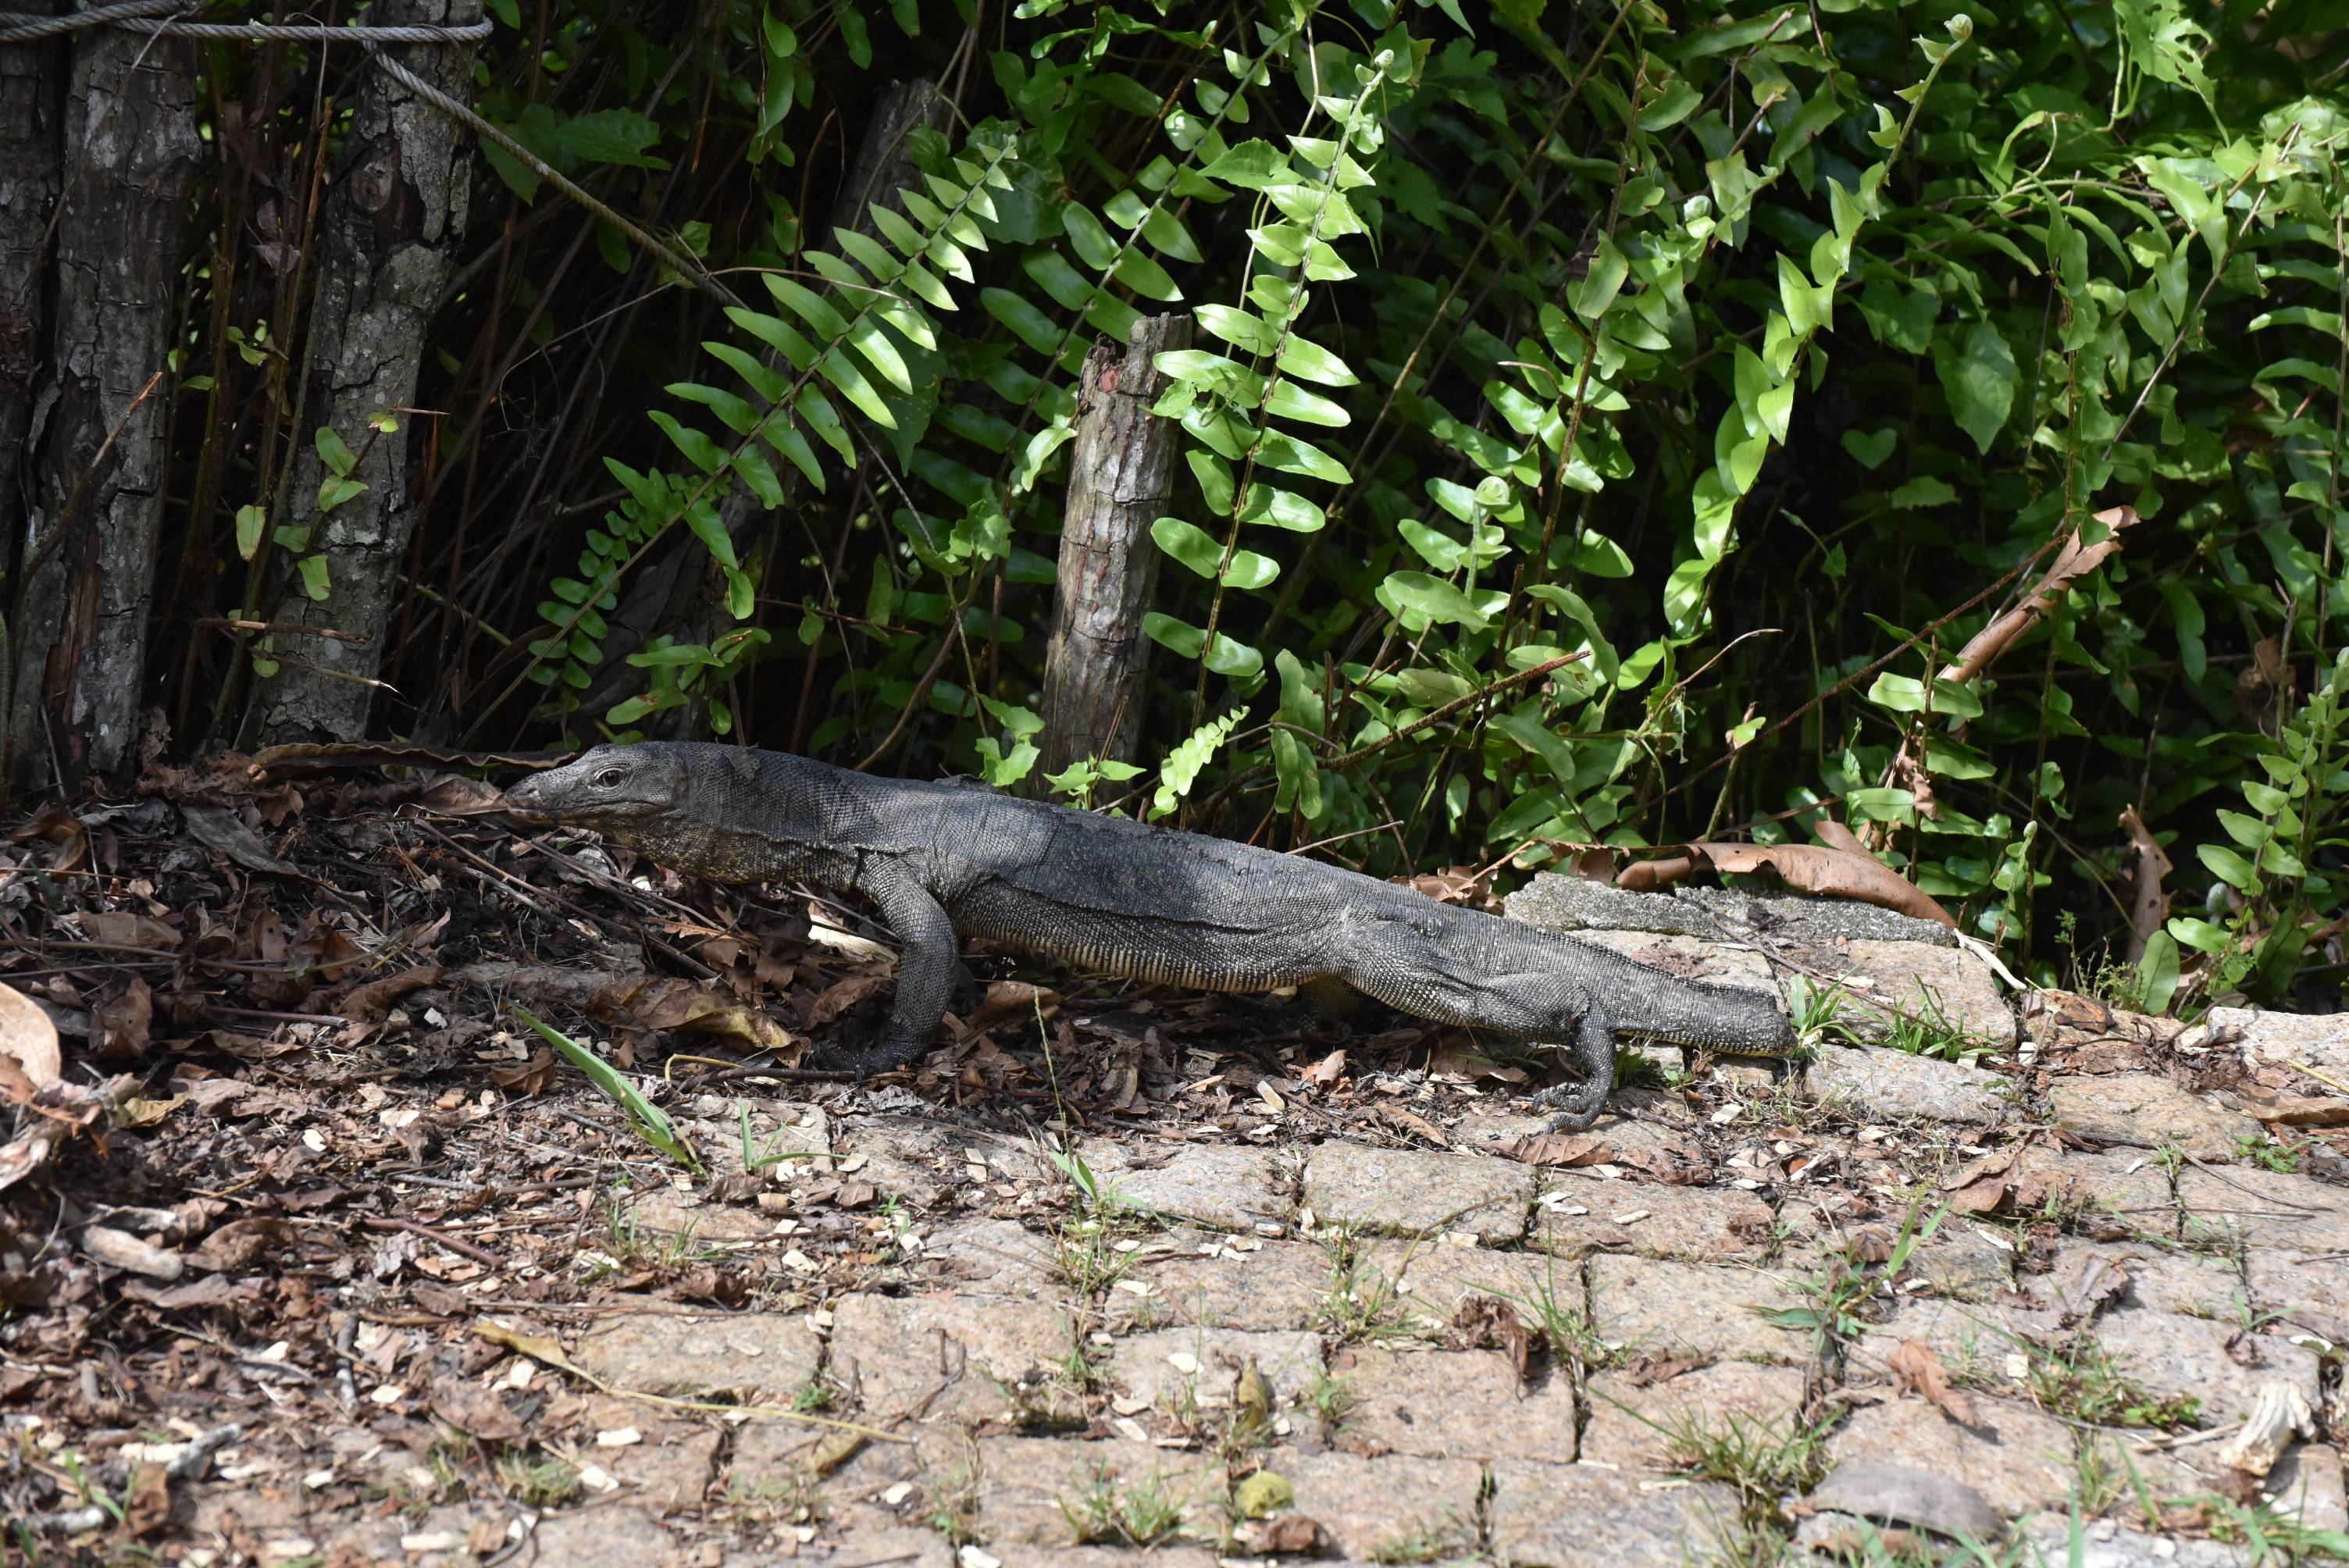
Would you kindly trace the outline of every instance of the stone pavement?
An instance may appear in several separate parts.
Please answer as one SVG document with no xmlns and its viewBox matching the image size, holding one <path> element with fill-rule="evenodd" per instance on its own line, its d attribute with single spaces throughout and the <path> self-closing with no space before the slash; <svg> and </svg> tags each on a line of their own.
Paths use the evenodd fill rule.
<svg viewBox="0 0 2349 1568">
<path fill-rule="evenodd" d="M 593 1472 L 580 1501 L 521 1514 L 431 1500 L 429 1454 L 384 1443 L 338 1460 L 406 1511 L 309 1522 L 301 1489 L 206 1488 L 198 1522 L 264 1561 L 473 1563 L 532 1538 L 542 1563 L 1181 1564 L 1302 1553 L 1356 1562 L 1484 1561 L 1532 1566 L 1803 1560 L 1816 1548 L 1881 1562 L 1967 1532 L 1998 1561 L 2065 1561 L 2075 1511 L 2092 1564 L 2250 1563 L 2249 1528 L 2301 1551 L 2344 1548 L 2343 1346 L 2349 1346 L 2349 1184 L 2320 1127 L 2349 1121 L 2349 1022 L 2224 1014 L 2191 1030 L 2071 996 L 2012 1008 L 1979 958 L 1869 910 L 1854 935 L 1771 908 L 1731 930 L 1717 906 L 1651 898 L 1667 927 L 1618 938 L 1699 964 L 1786 963 L 1848 979 L 1868 1004 L 1806 1067 L 1694 1062 L 1662 1088 L 1626 1089 L 1589 1134 L 1544 1140 L 1503 1084 L 1357 1068 L 1339 1087 L 1279 1077 L 1217 1119 L 1185 1121 L 1178 1090 L 1141 1130 L 1098 1130 L 1054 1159 L 1051 1137 L 875 1109 L 874 1096 L 761 1105 L 761 1130 L 793 1129 L 821 1161 L 775 1167 L 757 1196 L 662 1193 L 642 1213 L 705 1210 L 729 1247 L 783 1249 L 786 1284 L 740 1313 L 676 1307 L 497 1315 L 554 1336 L 601 1390 L 513 1355 L 476 1358 L 477 1387 L 547 1393 L 543 1418 Z M 849 1231 L 795 1228 L 791 1215 L 856 1181 L 872 1189 Z M 1340 1133 L 1307 1143 L 1287 1131 L 1304 1096 L 1321 1095 Z M 1904 1005 L 1923 997 L 1940 1031 L 1905 1037 L 1952 1060 L 1892 1047 Z M 714 1104 L 703 1140 L 715 1155 L 732 1134 Z"/>
</svg>

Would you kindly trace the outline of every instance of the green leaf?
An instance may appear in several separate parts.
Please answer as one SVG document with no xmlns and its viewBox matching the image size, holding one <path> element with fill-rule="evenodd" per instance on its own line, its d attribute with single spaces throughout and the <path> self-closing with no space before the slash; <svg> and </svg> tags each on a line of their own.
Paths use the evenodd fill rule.
<svg viewBox="0 0 2349 1568">
<path fill-rule="evenodd" d="M 329 512 L 370 489 L 366 483 L 350 479 L 329 477 L 321 481 L 317 498 L 317 509 L 322 513 Z"/>
<path fill-rule="evenodd" d="M 1951 405 L 1951 415 L 1982 450 L 1986 453 L 2013 410 L 2018 370 L 2006 338 L 1990 323 L 1977 320 L 1968 330 L 1961 348 L 1952 349 L 1944 339 L 1935 342 L 1935 370 Z"/>
<path fill-rule="evenodd" d="M 241 558 L 248 562 L 252 561 L 258 551 L 265 523 L 265 513 L 262 508 L 249 504 L 239 507 L 235 514 L 235 531 L 238 552 Z"/>
<path fill-rule="evenodd" d="M 315 432 L 314 444 L 319 458 L 331 473 L 337 477 L 347 477 L 356 466 L 357 459 L 341 437 L 331 427 L 320 426 Z"/>
<path fill-rule="evenodd" d="M 305 592 L 313 601 L 323 601 L 330 597 L 331 588 L 328 574 L 328 562 L 323 553 L 301 557 L 295 563 Z"/>
<path fill-rule="evenodd" d="M 1161 517 L 1153 523 L 1151 532 L 1161 550 L 1203 578 L 1215 578 L 1222 562 L 1223 548 L 1215 539 L 1192 523 L 1174 517 Z"/>
<path fill-rule="evenodd" d="M 835 348 L 826 353 L 817 363 L 817 370 L 874 424 L 888 429 L 896 429 L 896 420 L 885 401 L 878 393 L 842 352 Z"/>
<path fill-rule="evenodd" d="M 2255 895 L 2261 889 L 2261 879 L 2251 861 L 2234 851 L 2220 845 L 2204 844 L 2197 848 L 2198 860 L 2215 876 L 2238 891 L 2248 895 Z"/>
<path fill-rule="evenodd" d="M 1423 573 L 1404 571 L 1390 573 L 1377 591 L 1378 599 L 1408 625 L 1413 620 L 1456 624 L 1481 632 L 1489 624 L 1484 612 L 1457 587 L 1448 582 Z"/>
<path fill-rule="evenodd" d="M 1878 470 L 1892 453 L 1899 435 L 1898 428 L 1888 426 L 1871 434 L 1866 434 L 1855 429 L 1847 429 L 1840 436 L 1840 444 L 1847 452 L 1864 468 L 1870 471 Z"/>
<path fill-rule="evenodd" d="M 698 1173 L 702 1164 L 689 1145 L 680 1139 L 669 1119 L 605 1062 L 523 1009 L 516 1008 L 514 1013 L 557 1052 L 586 1076 L 599 1090 L 620 1106 L 634 1129 L 646 1142 L 689 1170 Z"/>
</svg>

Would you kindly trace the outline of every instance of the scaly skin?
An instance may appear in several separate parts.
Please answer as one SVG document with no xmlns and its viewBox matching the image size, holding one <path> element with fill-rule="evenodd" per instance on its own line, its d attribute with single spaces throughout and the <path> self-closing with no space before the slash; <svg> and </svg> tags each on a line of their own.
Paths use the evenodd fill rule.
<svg viewBox="0 0 2349 1568">
<path fill-rule="evenodd" d="M 1563 1109 L 1551 1126 L 1579 1130 L 1598 1119 L 1611 1084 L 1615 1037 L 1622 1033 L 1744 1054 L 1785 1055 L 1795 1043 L 1786 1020 L 1768 1000 L 1747 991 L 1681 978 L 1583 942 L 1457 906 L 1319 861 L 963 786 L 877 779 L 785 754 L 705 743 L 600 747 L 565 767 L 526 779 L 506 796 L 510 810 L 525 821 L 584 827 L 679 870 L 736 883 L 796 878 L 870 896 L 905 946 L 890 1024 L 869 1047 L 830 1051 L 820 1060 L 866 1074 L 905 1066 L 926 1050 L 944 1016 L 961 936 L 981 936 L 1095 971 L 1204 990 L 1250 991 L 1336 980 L 1418 1017 L 1566 1048 L 1584 1081 L 1545 1091 L 1540 1103 Z"/>
</svg>

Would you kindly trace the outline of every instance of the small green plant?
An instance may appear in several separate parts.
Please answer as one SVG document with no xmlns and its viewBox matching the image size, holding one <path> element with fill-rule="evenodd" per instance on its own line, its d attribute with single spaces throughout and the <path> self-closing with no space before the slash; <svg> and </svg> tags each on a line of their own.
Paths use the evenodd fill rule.
<svg viewBox="0 0 2349 1568">
<path fill-rule="evenodd" d="M 1940 1060 L 1961 1062 L 1982 1055 L 1989 1046 L 1949 1018 L 1939 994 L 1921 983 L 1915 1006 L 1893 1011 L 1885 1044 L 1891 1048 Z"/>
<path fill-rule="evenodd" d="M 703 1166 L 690 1145 L 680 1138 L 669 1118 L 615 1069 L 597 1056 L 518 1006 L 514 1014 L 559 1054 L 584 1073 L 597 1088 L 621 1108 L 632 1130 L 648 1145 L 698 1174 Z"/>
<path fill-rule="evenodd" d="M 1794 1415 L 1778 1421 L 1733 1410 L 1721 1415 L 1696 1408 L 1676 1411 L 1661 1421 L 1629 1411 L 1663 1438 L 1673 1465 L 1702 1478 L 1728 1483 L 1737 1491 L 1743 1511 L 1757 1522 L 1766 1522 L 1785 1494 L 1806 1491 L 1824 1477 L 1826 1441 L 1823 1429 Z"/>
<path fill-rule="evenodd" d="M 1898 1277 L 1917 1248 L 1930 1239 L 1950 1212 L 1945 1206 L 1920 1222 L 1919 1207 L 1909 1207 L 1888 1257 L 1878 1264 L 1859 1264 L 1834 1253 L 1812 1274 L 1790 1281 L 1790 1287 L 1808 1303 L 1801 1307 L 1764 1309 L 1761 1315 L 1775 1326 L 1810 1333 L 1815 1356 L 1825 1360 L 1837 1346 L 1857 1337 L 1864 1329 L 1857 1309 L 1885 1282 Z"/>
<path fill-rule="evenodd" d="M 2238 1159 L 2277 1173 L 2294 1173 L 2300 1170 L 2304 1157 L 2304 1146 L 2287 1143 L 2263 1133 L 2240 1135 L 2235 1140 Z"/>
<path fill-rule="evenodd" d="M 1847 1044 L 1857 1042 L 1857 1036 L 1840 1017 L 1851 994 L 1841 982 L 1830 982 L 1823 985 L 1803 976 L 1795 976 L 1787 983 L 1787 999 L 1792 1025 L 1798 1040 L 1806 1046 L 1814 1046 L 1834 1036 Z"/>
<path fill-rule="evenodd" d="M 1080 1543 L 1112 1542 L 1137 1547 L 1148 1546 L 1174 1533 L 1181 1525 L 1182 1501 L 1171 1494 L 1163 1477 L 1154 1475 L 1139 1481 L 1124 1481 L 1102 1467 L 1096 1467 L 1085 1491 L 1076 1500 L 1061 1499 L 1059 1506 Z"/>
<path fill-rule="evenodd" d="M 497 1460 L 497 1472 L 503 1490 L 509 1496 L 527 1508 L 541 1510 L 560 1506 L 576 1494 L 581 1484 L 578 1467 L 556 1455 L 534 1459 L 525 1453 L 509 1452 Z"/>
<path fill-rule="evenodd" d="M 812 1160 L 820 1157 L 815 1151 L 781 1150 L 779 1146 L 783 1134 L 779 1130 L 762 1150 L 755 1147 L 748 1102 L 737 1101 L 742 1167 L 745 1171 L 754 1172 L 795 1160 Z"/>
<path fill-rule="evenodd" d="M 1422 1563 L 1450 1560 L 1472 1549 L 1477 1533 L 1473 1524 L 1460 1518 L 1456 1509 L 1447 1504 L 1439 1518 L 1423 1522 L 1404 1533 L 1375 1544 L 1371 1553 L 1371 1561 L 1381 1563 Z"/>
<path fill-rule="evenodd" d="M 1349 1378 L 1331 1376 L 1325 1371 L 1318 1374 L 1306 1389 L 1306 1401 L 1313 1409 L 1319 1422 L 1324 1439 L 1333 1438 L 1341 1432 L 1352 1418 L 1360 1397 Z"/>
<path fill-rule="evenodd" d="M 2092 1333 L 2083 1333 L 2058 1346 L 2044 1346 L 2020 1340 L 2029 1364 L 2028 1384 L 2037 1402 L 2044 1407 L 2097 1426 L 2169 1431 L 2193 1426 L 2199 1417 L 2199 1399 L 2190 1395 L 2160 1396 L 2140 1387 L 2119 1367 Z"/>
<path fill-rule="evenodd" d="M 1358 1342 L 1395 1336 L 1408 1332 L 1396 1280 L 1364 1255 L 1350 1230 L 1336 1226 L 1323 1240 L 1330 1259 L 1330 1281 L 1316 1316 L 1319 1326 L 1340 1342 Z"/>
</svg>

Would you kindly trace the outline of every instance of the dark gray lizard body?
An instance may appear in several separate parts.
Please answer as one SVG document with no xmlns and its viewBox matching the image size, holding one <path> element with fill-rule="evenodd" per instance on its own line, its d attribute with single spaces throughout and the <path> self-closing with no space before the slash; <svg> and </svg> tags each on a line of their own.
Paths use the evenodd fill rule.
<svg viewBox="0 0 2349 1568">
<path fill-rule="evenodd" d="M 1110 974 L 1206 990 L 1256 991 L 1334 979 L 1421 1018 L 1567 1048 L 1584 1082 L 1545 1092 L 1543 1103 L 1566 1108 L 1554 1126 L 1587 1127 L 1604 1108 L 1619 1032 L 1746 1054 L 1785 1055 L 1794 1044 L 1786 1018 L 1764 995 L 1670 975 L 1592 944 L 1432 899 L 1408 889 L 1300 857 L 968 788 L 868 777 L 791 755 L 719 745 L 647 744 L 597 748 L 565 767 L 525 779 L 506 797 L 523 820 L 584 826 L 679 870 L 740 883 L 795 877 L 870 896 L 905 945 L 890 1025 L 869 1047 L 830 1052 L 827 1062 L 870 1073 L 906 1065 L 928 1047 L 945 1012 L 961 937 L 978 936 Z"/>
</svg>

